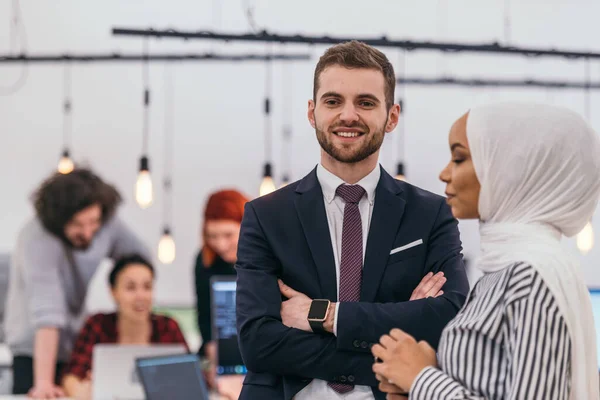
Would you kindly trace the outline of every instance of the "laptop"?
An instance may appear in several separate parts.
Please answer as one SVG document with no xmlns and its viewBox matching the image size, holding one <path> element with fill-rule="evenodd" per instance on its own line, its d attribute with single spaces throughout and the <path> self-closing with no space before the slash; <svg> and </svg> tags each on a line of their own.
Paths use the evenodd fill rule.
<svg viewBox="0 0 600 400">
<path fill-rule="evenodd" d="M 137 370 L 141 380 L 145 394 L 147 400 L 187 400 L 191 399 L 198 400 L 208 400 L 209 396 L 207 388 L 201 371 L 199 357 L 195 354 L 143 358 L 138 358 L 136 361 Z"/>
<path fill-rule="evenodd" d="M 92 366 L 92 400 L 113 400 L 117 399 L 128 400 L 145 400 L 144 392 L 136 370 L 135 359 L 142 357 L 148 357 L 183 354 L 187 353 L 185 346 L 178 344 L 125 345 L 119 344 L 98 344 L 94 346 Z"/>
<path fill-rule="evenodd" d="M 238 341 L 236 321 L 236 276 L 212 276 L 210 283 L 211 313 L 211 326 L 213 339 L 217 344 L 217 375 L 243 375 L 247 373 L 239 348 Z"/>
</svg>

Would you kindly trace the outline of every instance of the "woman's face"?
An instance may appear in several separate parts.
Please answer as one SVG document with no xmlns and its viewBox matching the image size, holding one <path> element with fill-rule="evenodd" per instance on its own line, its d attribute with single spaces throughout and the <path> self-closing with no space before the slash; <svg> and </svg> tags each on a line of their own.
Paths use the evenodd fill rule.
<svg viewBox="0 0 600 400">
<path fill-rule="evenodd" d="M 228 220 L 208 220 L 205 225 L 205 231 L 206 245 L 212 249 L 219 256 L 225 261 L 229 263 L 235 263 L 237 259 L 237 248 L 239 237 L 241 224 L 237 222 Z"/>
<path fill-rule="evenodd" d="M 117 305 L 119 316 L 132 321 L 147 321 L 150 317 L 152 309 L 154 277 L 152 271 L 146 266 L 141 264 L 133 263 L 126 266 L 118 275 L 113 289 L 112 290 L 112 295 Z"/>
<path fill-rule="evenodd" d="M 451 208 L 454 217 L 458 219 L 479 219 L 478 205 L 480 189 L 480 185 L 475 172 L 467 139 L 466 126 L 467 125 L 468 113 L 466 113 L 453 124 L 449 134 L 449 143 L 451 155 L 451 160 L 441 173 L 439 177 L 446 185 L 445 193 L 447 197 L 447 202 Z"/>
</svg>

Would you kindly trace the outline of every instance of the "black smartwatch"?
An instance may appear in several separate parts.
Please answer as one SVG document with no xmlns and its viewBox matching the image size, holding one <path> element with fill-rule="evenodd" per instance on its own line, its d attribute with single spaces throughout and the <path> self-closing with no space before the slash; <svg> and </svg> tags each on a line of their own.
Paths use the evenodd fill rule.
<svg viewBox="0 0 600 400">
<path fill-rule="evenodd" d="M 311 305 L 308 315 L 308 321 L 311 328 L 313 332 L 318 333 L 325 333 L 324 324 L 327 318 L 329 309 L 330 301 L 325 299 L 313 299 Z"/>
</svg>

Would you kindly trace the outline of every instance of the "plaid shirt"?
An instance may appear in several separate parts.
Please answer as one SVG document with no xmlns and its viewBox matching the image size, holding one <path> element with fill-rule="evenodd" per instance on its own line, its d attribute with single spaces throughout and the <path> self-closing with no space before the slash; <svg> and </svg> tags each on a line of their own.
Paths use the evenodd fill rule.
<svg viewBox="0 0 600 400">
<path fill-rule="evenodd" d="M 69 362 L 63 372 L 63 376 L 70 374 L 74 375 L 81 379 L 87 378 L 88 372 L 91 371 L 93 348 L 95 344 L 102 343 L 118 343 L 117 318 L 116 313 L 106 314 L 99 313 L 89 317 L 81 331 L 75 343 Z M 155 344 L 184 344 L 189 351 L 184 337 L 180 330 L 176 321 L 168 317 L 159 315 L 151 314 L 152 330 L 150 343 Z"/>
</svg>

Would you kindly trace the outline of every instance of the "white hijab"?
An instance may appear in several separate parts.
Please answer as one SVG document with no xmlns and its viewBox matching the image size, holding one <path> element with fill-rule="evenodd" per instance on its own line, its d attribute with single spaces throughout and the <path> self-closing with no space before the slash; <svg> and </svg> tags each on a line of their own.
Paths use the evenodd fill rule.
<svg viewBox="0 0 600 400">
<path fill-rule="evenodd" d="M 481 245 L 481 257 L 478 261 L 478 267 L 485 272 L 497 271 L 520 261 L 527 262 L 537 270 L 555 297 L 570 334 L 572 350 L 571 367 L 571 400 L 600 399 L 599 379 L 594 322 L 589 294 L 581 274 L 578 260 L 562 248 L 559 242 L 562 235 L 570 237 L 578 233 L 590 219 L 597 205 L 600 194 L 600 138 L 578 114 L 564 108 L 546 105 L 523 103 L 501 103 L 477 107 L 470 111 L 467 122 L 467 136 L 475 171 L 481 186 L 479 202 Z"/>
</svg>

